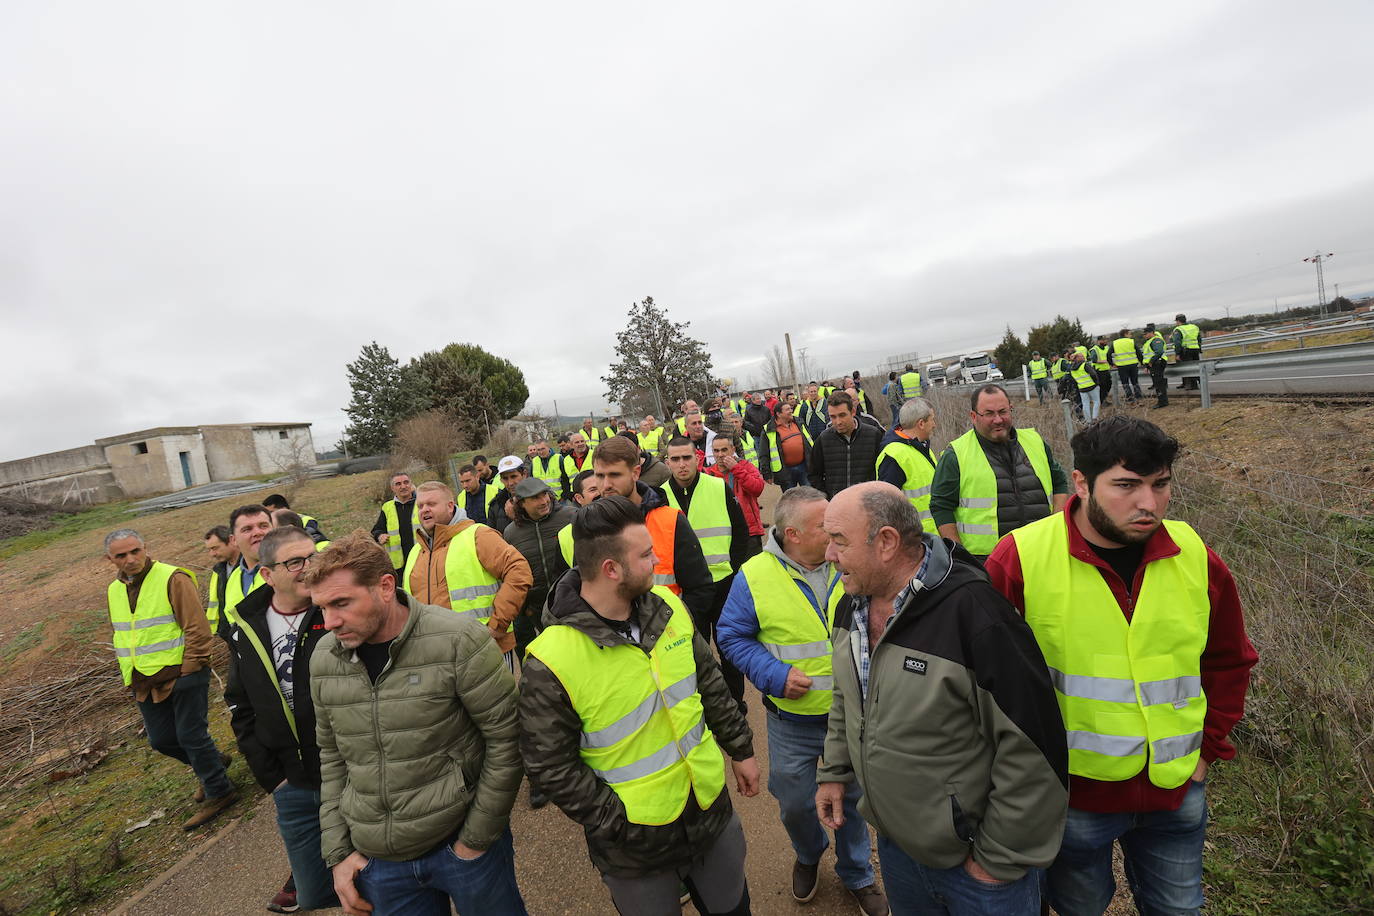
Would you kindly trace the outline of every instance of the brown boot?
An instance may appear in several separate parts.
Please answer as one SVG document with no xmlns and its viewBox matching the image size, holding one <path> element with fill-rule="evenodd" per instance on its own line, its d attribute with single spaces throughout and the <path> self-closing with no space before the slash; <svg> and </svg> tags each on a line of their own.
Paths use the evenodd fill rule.
<svg viewBox="0 0 1374 916">
<path fill-rule="evenodd" d="M 200 804 L 195 814 L 182 825 L 183 830 L 188 831 L 194 830 L 208 823 L 236 802 L 239 798 L 239 792 L 232 788 L 229 793 L 218 798 L 209 798 Z"/>
<path fill-rule="evenodd" d="M 203 785 L 198 783 L 195 791 L 193 794 L 193 800 L 197 803 L 201 803 L 205 801 L 205 793 Z M 228 753 L 222 752 L 219 755 L 223 766 L 227 769 L 232 761 L 232 755 Z"/>
</svg>

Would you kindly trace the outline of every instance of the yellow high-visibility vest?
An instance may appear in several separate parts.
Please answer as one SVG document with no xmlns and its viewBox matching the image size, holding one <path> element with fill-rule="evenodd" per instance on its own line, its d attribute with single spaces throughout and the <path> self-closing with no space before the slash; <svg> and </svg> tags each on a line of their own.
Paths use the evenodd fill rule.
<svg viewBox="0 0 1374 916">
<path fill-rule="evenodd" d="M 482 495 L 483 507 L 488 520 L 491 516 L 491 504 L 501 491 L 502 487 L 493 482 L 480 485 L 479 491 Z M 456 496 L 455 501 L 459 508 L 466 510 L 469 500 L 469 495 L 467 491 L 460 488 Z"/>
<path fill-rule="evenodd" d="M 401 542 L 401 526 L 397 506 L 397 501 L 393 498 L 383 503 L 381 508 L 386 524 L 388 540 L 385 546 L 394 568 L 401 569 L 405 560 Z"/>
<path fill-rule="evenodd" d="M 949 444 L 957 457 L 959 468 L 959 501 L 955 512 L 957 529 L 961 542 L 970 553 L 982 556 L 990 554 L 998 541 L 997 490 L 996 476 L 977 438 L 976 432 L 971 429 Z M 1024 451 L 1032 468 L 1044 489 L 1048 501 L 1052 502 L 1052 486 L 1049 466 L 1043 439 L 1032 427 L 1016 429 L 1017 442 Z"/>
<path fill-rule="evenodd" d="M 1115 365 L 1119 367 L 1124 366 L 1137 365 L 1139 361 L 1137 355 L 1135 339 L 1128 337 L 1120 337 L 1113 341 L 1113 353 Z"/>
<path fill-rule="evenodd" d="M 699 473 L 686 516 L 699 540 L 714 582 L 718 582 L 731 574 L 730 551 L 732 530 L 726 500 L 730 498 L 723 479 L 710 475 Z M 665 484 L 662 489 L 668 503 L 672 508 L 682 511 L 670 484 Z"/>
<path fill-rule="evenodd" d="M 1070 374 L 1080 390 L 1087 390 L 1093 388 L 1096 384 L 1088 370 L 1087 362 L 1078 364 L 1070 370 Z"/>
<path fill-rule="evenodd" d="M 180 570 L 195 580 L 194 575 L 188 570 L 155 561 L 141 582 L 136 607 L 130 608 L 127 584 L 117 579 L 107 589 L 108 610 L 113 630 L 113 644 L 124 685 L 130 687 L 134 670 L 146 676 L 154 674 L 166 667 L 181 664 L 184 653 L 184 634 L 176 619 L 168 593 L 168 585 L 172 575 Z"/>
<path fill-rule="evenodd" d="M 482 566 L 477 556 L 475 540 L 480 523 L 474 523 L 455 535 L 448 543 L 444 564 L 448 605 L 455 613 L 472 617 L 485 625 L 490 621 L 494 605 L 494 599 L 502 582 Z M 402 581 L 407 592 L 411 591 L 411 577 L 421 555 L 428 552 L 418 536 L 406 563 Z M 433 602 L 443 605 L 442 600 Z"/>
<path fill-rule="evenodd" d="M 1096 345 L 1090 348 L 1090 355 L 1094 368 L 1101 372 L 1110 370 L 1111 366 L 1109 359 L 1109 351 L 1107 347 Z"/>
<path fill-rule="evenodd" d="M 884 447 L 875 461 L 875 475 L 885 459 L 889 457 L 895 460 L 907 476 L 902 487 L 904 494 L 918 511 L 925 531 L 938 536 L 938 530 L 930 510 L 931 489 L 935 467 L 917 447 L 900 442 L 891 442 Z"/>
<path fill-rule="evenodd" d="M 663 427 L 656 427 L 648 433 L 638 433 L 636 434 L 640 449 L 651 453 L 658 450 L 660 441 L 663 431 Z"/>
<path fill-rule="evenodd" d="M 691 616 L 679 598 L 658 585 L 653 591 L 673 609 L 662 636 L 647 650 L 628 642 L 601 648 L 581 631 L 562 623 L 548 627 L 530 644 L 528 653 L 545 664 L 561 684 L 581 722 L 580 760 L 617 794 L 631 824 L 663 825 L 675 822 L 691 799 L 702 810 L 708 809 L 724 789 L 724 758 L 705 719 L 697 682 Z"/>
<path fill-rule="evenodd" d="M 799 699 L 770 696 L 771 702 L 781 710 L 799 715 L 824 715 L 829 712 L 834 692 L 831 634 L 835 610 L 844 593 L 838 572 L 831 569 L 828 594 L 813 596 L 825 614 L 825 620 L 807 595 L 811 587 L 789 566 L 767 551 L 748 559 L 739 569 L 752 595 L 759 625 L 758 641 L 776 659 L 797 668 L 813 680 L 809 690 Z"/>
<path fill-rule="evenodd" d="M 221 612 L 226 620 L 231 624 L 236 626 L 241 622 L 236 610 L 238 604 L 242 602 L 248 594 L 267 583 L 260 567 L 252 578 L 248 593 L 243 592 L 241 569 L 238 563 L 226 570 L 226 577 L 225 600 Z"/>
<path fill-rule="evenodd" d="M 922 392 L 921 378 L 918 372 L 912 371 L 910 372 L 904 372 L 899 378 L 899 384 L 903 401 L 920 396 Z"/>
<path fill-rule="evenodd" d="M 1048 369 L 1045 359 L 1033 360 L 1028 361 L 1028 366 L 1031 380 L 1046 378 Z"/>
<path fill-rule="evenodd" d="M 1147 767 L 1151 783 L 1167 790 L 1183 785 L 1195 771 L 1200 755 L 1207 704 L 1201 683 L 1200 659 L 1207 642 L 1210 614 L 1206 546 L 1186 523 L 1165 520 L 1166 530 L 1180 552 L 1148 563 L 1128 622 L 1098 568 L 1070 555 L 1066 518 L 1057 513 L 1013 532 L 1024 580 L 1025 616 L 1038 641 L 1053 680 L 1067 732 L 1070 774 L 1103 781 L 1127 781 Z"/>
<path fill-rule="evenodd" d="M 555 452 L 546 459 L 537 456 L 530 457 L 532 476 L 544 482 L 557 494 L 561 492 L 561 464 L 562 456 Z"/>
<path fill-rule="evenodd" d="M 1175 330 L 1180 332 L 1181 345 L 1183 349 L 1200 349 L 1200 342 L 1201 332 L 1199 326 L 1189 323 L 1176 326 Z"/>
</svg>

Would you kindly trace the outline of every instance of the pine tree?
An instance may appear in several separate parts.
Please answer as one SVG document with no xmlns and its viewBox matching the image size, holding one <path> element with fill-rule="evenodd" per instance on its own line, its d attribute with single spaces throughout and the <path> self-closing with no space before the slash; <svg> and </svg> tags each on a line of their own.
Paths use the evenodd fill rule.
<svg viewBox="0 0 1374 916">
<path fill-rule="evenodd" d="M 1029 358 L 1029 351 L 1008 325 L 1003 339 L 993 352 L 993 357 L 997 365 L 1007 379 L 1011 379 L 1020 375 L 1023 367 Z"/>
<path fill-rule="evenodd" d="M 370 455 L 385 454 L 390 451 L 396 425 L 425 407 L 413 385 L 400 364 L 385 347 L 374 341 L 363 347 L 358 358 L 346 366 L 351 392 L 350 403 L 344 410 L 350 420 L 339 446 L 354 455 Z"/>
<path fill-rule="evenodd" d="M 440 350 L 427 352 L 411 361 L 405 369 L 414 379 L 416 385 L 429 393 L 431 407 L 448 411 L 458 417 L 476 408 L 491 410 L 490 422 L 493 428 L 521 411 L 530 394 L 522 371 L 507 359 L 494 355 L 478 345 L 467 343 L 451 343 Z M 483 404 L 470 403 L 472 397 L 450 385 L 445 394 L 437 396 L 432 389 L 432 380 L 442 377 L 451 379 L 457 372 L 476 379 L 479 386 L 485 389 L 489 396 Z M 476 422 L 482 423 L 480 415 Z"/>
<path fill-rule="evenodd" d="M 633 304 L 628 312 L 629 324 L 617 334 L 616 359 L 603 379 L 607 400 L 618 405 L 625 416 L 653 413 L 663 419 L 684 399 L 704 400 L 713 388 L 711 360 L 704 343 L 687 334 L 690 322 L 670 322 L 664 309 L 656 305 L 651 296 L 641 302 Z"/>
</svg>

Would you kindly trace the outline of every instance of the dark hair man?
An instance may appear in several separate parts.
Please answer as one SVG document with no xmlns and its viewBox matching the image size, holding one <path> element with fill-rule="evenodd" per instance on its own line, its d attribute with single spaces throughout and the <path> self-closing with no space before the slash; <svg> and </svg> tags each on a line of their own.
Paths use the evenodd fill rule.
<svg viewBox="0 0 1374 916">
<path fill-rule="evenodd" d="M 316 518 L 303 513 L 296 513 L 301 521 L 300 525 L 311 537 L 317 544 L 327 542 L 328 538 L 323 532 Z M 285 496 L 281 494 L 271 494 L 263 502 L 264 507 L 274 512 L 281 509 L 292 509 Z"/>
<path fill-rule="evenodd" d="M 747 559 L 762 550 L 762 537 L 765 532 L 759 499 L 765 489 L 765 482 L 758 468 L 740 453 L 735 435 L 731 433 L 721 433 L 716 436 L 712 444 L 715 462 L 706 469 L 706 473 L 724 480 L 731 489 L 744 517 L 748 533 L 744 555 Z"/>
<path fill-rule="evenodd" d="M 371 533 L 375 540 L 387 550 L 395 569 L 399 573 L 414 542 L 414 532 L 413 513 L 415 488 L 408 473 L 397 471 L 390 476 L 390 488 L 394 497 L 381 505 L 378 517 L 371 529 Z"/>
<path fill-rule="evenodd" d="M 524 557 L 534 578 L 514 622 L 517 656 L 523 659 L 529 644 L 541 629 L 541 614 L 552 583 L 569 568 L 559 548 L 562 531 L 569 528 L 576 510 L 558 501 L 553 493 L 542 481 L 527 479 L 517 485 L 514 492 L 516 499 L 516 517 L 504 532 L 505 540 Z M 538 808 L 537 798 L 532 795 L 531 805 Z"/>
<path fill-rule="evenodd" d="M 239 553 L 233 539 L 231 529 L 226 525 L 218 525 L 207 531 L 204 536 L 205 546 L 212 559 L 211 570 L 207 593 L 206 616 L 212 633 L 219 633 L 222 616 L 220 612 L 224 602 L 228 570 L 239 563 Z"/>
<path fill-rule="evenodd" d="M 456 501 L 458 508 L 462 509 L 467 517 L 480 524 L 490 524 L 492 505 L 502 488 L 496 483 L 484 483 L 474 464 L 465 464 L 458 469 L 460 489 Z"/>
<path fill-rule="evenodd" d="M 310 658 L 315 647 L 326 634 L 321 610 L 312 604 L 304 579 L 317 545 L 303 528 L 282 525 L 266 535 L 259 546 L 265 584 L 238 605 L 239 623 L 230 636 L 230 670 L 224 694 L 237 744 L 259 785 L 273 797 L 280 832 L 290 865 L 291 877 L 269 905 L 270 911 L 281 912 L 337 906 L 330 873 L 320 854 L 320 770 L 314 711 L 309 694 Z"/>
<path fill-rule="evenodd" d="M 420 521 L 416 544 L 407 560 L 402 580 L 404 590 L 423 603 L 444 607 L 487 626 L 513 672 L 516 637 L 511 630 L 533 579 L 528 563 L 496 530 L 463 517 L 457 509 L 451 489 L 440 481 L 427 481 L 418 487 L 416 511 Z"/>
<path fill-rule="evenodd" d="M 1040 352 L 1037 350 L 1032 352 L 1031 357 L 1027 363 L 1029 378 L 1033 382 L 1039 403 L 1043 406 L 1048 385 L 1047 377 L 1049 368 L 1046 360 L 1042 358 Z"/>
<path fill-rule="evenodd" d="M 704 556 L 702 546 L 686 515 L 669 505 L 662 491 L 646 486 L 640 479 L 640 453 L 630 441 L 615 437 L 598 447 L 593 457 L 593 467 L 602 498 L 612 494 L 621 495 L 639 508 L 653 538 L 656 558 L 655 584 L 664 585 L 681 598 L 696 619 L 709 618 L 715 591 L 714 580 Z"/>
<path fill-rule="evenodd" d="M 260 543 L 272 529 L 271 515 L 265 507 L 257 504 L 248 504 L 237 508 L 231 512 L 229 526 L 240 555 L 238 563 L 226 572 L 226 582 L 219 629 L 222 635 L 227 634 L 228 628 L 237 624 L 236 607 L 251 592 L 265 583 L 260 566 L 258 553 Z"/>
<path fill-rule="evenodd" d="M 1139 385 L 1138 374 L 1140 359 L 1139 347 L 1130 330 L 1123 327 L 1112 344 L 1112 361 L 1117 370 L 1119 380 L 1122 386 L 1122 393 L 1129 403 L 1134 403 L 1143 396 Z"/>
<path fill-rule="evenodd" d="M 1089 348 L 1089 359 L 1098 377 L 1098 381 L 1101 391 L 1100 402 L 1106 404 L 1112 388 L 1112 361 L 1111 349 L 1107 337 L 1099 334 L 1094 345 Z"/>
<path fill-rule="evenodd" d="M 498 482 L 495 469 L 489 464 L 487 456 L 480 454 L 473 456 L 472 464 L 483 484 L 489 484 Z"/>
<path fill-rule="evenodd" d="M 1142 346 L 1142 356 L 1151 376 L 1152 390 L 1156 397 L 1155 409 L 1168 406 L 1168 384 L 1164 374 L 1167 367 L 1166 342 L 1154 323 L 1148 323 L 1144 328 L 1145 336 Z"/>
<path fill-rule="evenodd" d="M 692 616 L 677 595 L 655 585 L 656 546 L 641 507 L 614 493 L 577 512 L 573 521 L 576 567 L 557 582 L 547 612 L 551 622 L 531 646 L 521 682 L 520 743 L 531 783 L 585 830 L 590 855 L 620 913 L 677 913 L 681 882 L 685 882 L 699 913 L 746 915 L 750 910 L 744 871 L 745 839 L 725 786 L 722 750 L 730 757 L 737 789 L 745 797 L 757 794 L 759 777 L 750 730 L 724 683 L 711 648 L 693 625 Z M 599 474 L 606 444 L 596 450 Z"/>
<path fill-rule="evenodd" d="M 975 390 L 971 397 L 970 430 L 953 441 L 939 457 L 932 485 L 930 509 L 940 535 L 962 544 L 974 557 L 989 555 L 1002 535 L 1062 508 L 1068 497 L 1067 476 L 1054 458 L 1047 443 L 1032 427 L 1016 428 L 1010 399 L 1002 386 L 990 383 Z"/>
<path fill-rule="evenodd" d="M 824 749 L 828 714 L 834 700 L 831 634 L 835 608 L 843 596 L 839 573 L 825 558 L 828 540 L 823 524 L 828 502 L 821 491 L 802 485 L 784 492 L 776 507 L 774 525 L 763 553 L 745 562 L 734 582 L 721 616 L 718 639 L 722 655 L 738 666 L 764 696 L 769 752 L 768 789 L 777 799 L 781 820 L 797 855 L 792 872 L 792 896 L 801 903 L 812 899 L 817 889 L 820 859 L 829 843 L 814 806 L 817 766 Z M 844 821 L 835 831 L 836 873 L 864 913 L 886 916 L 889 902 L 876 885 L 870 858 L 869 829 L 856 807 L 862 792 L 853 780 L 844 788 Z"/>
<path fill-rule="evenodd" d="M 514 518 L 515 498 L 514 489 L 517 484 L 529 476 L 528 466 L 516 455 L 507 455 L 500 459 L 497 465 L 498 478 L 502 488 L 493 499 L 488 510 L 488 525 L 503 533 L 505 528 Z"/>
<path fill-rule="evenodd" d="M 861 482 L 874 480 L 876 475 L 875 465 L 883 435 L 881 429 L 858 420 L 854 398 L 848 392 L 836 391 L 828 399 L 828 409 L 831 425 L 815 439 L 810 455 L 809 479 L 812 486 L 823 491 L 830 499 L 847 487 Z"/>
<path fill-rule="evenodd" d="M 1258 658 L 1247 637 L 1236 584 L 1224 562 L 1183 522 L 1166 520 L 1178 443 L 1149 421 L 1117 414 L 1086 428 L 1073 438 L 1075 494 L 1062 512 L 1018 530 L 998 545 L 986 563 L 991 582 L 1026 616 L 1055 679 L 1058 701 L 1069 735 L 1070 807 L 1062 847 L 1048 874 L 1049 901 L 1058 913 L 1101 913 L 1113 897 L 1112 846 L 1120 839 L 1140 912 L 1198 912 L 1202 905 L 1202 859 L 1206 824 L 1205 781 L 1210 763 L 1235 757 L 1227 735 L 1242 717 L 1250 670 Z"/>
<path fill-rule="evenodd" d="M 562 454 L 556 454 L 552 452 L 546 438 L 539 438 L 531 446 L 528 458 L 531 477 L 541 480 L 556 492 L 561 492 Z"/>
<path fill-rule="evenodd" d="M 450 900 L 461 916 L 526 914 L 516 881 L 509 817 L 521 779 L 516 720 L 517 687 L 486 627 L 449 609 L 423 603 L 399 590 L 389 558 L 374 542 L 359 533 L 340 539 L 310 562 L 306 582 L 330 632 L 312 653 L 310 679 L 321 765 L 321 852 L 345 911 L 383 916 L 444 912 Z"/>
<path fill-rule="evenodd" d="M 199 783 L 195 796 L 200 805 L 194 815 L 181 826 L 189 832 L 209 822 L 238 800 L 238 793 L 226 772 L 228 757 L 219 752 L 209 734 L 207 712 L 212 638 L 191 572 L 149 558 L 143 538 L 136 530 L 125 528 L 110 532 L 104 540 L 105 556 L 118 572 L 107 591 L 108 612 L 113 632 L 112 641 L 123 683 L 132 693 L 141 714 L 149 744 L 154 750 L 191 766 Z"/>
<path fill-rule="evenodd" d="M 1200 361 L 1201 347 L 1202 334 L 1200 328 L 1195 324 L 1189 322 L 1184 314 L 1180 313 L 1175 316 L 1176 325 L 1169 336 L 1178 362 Z M 1198 377 L 1183 378 L 1180 389 L 1196 390 L 1200 385 Z"/>
<path fill-rule="evenodd" d="M 844 825 L 843 801 L 846 785 L 857 780 L 864 794 L 857 808 L 876 826 L 884 884 L 899 913 L 950 912 L 949 900 L 959 901 L 957 912 L 1031 915 L 1040 913 L 1040 870 L 1052 861 L 1059 844 L 1068 796 L 1065 739 L 1050 678 L 1029 627 L 990 585 L 980 566 L 963 548 L 923 532 L 915 507 L 894 486 L 876 481 L 846 489 L 829 504 L 823 523 L 830 542 L 825 557 L 839 569 L 845 596 L 834 611 L 834 702 L 830 709 L 816 801 L 822 824 L 836 830 Z"/>
</svg>

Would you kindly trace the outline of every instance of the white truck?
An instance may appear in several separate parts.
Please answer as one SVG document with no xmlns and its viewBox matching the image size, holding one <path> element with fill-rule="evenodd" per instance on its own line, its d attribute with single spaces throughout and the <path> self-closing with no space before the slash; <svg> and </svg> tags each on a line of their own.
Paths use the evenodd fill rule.
<svg viewBox="0 0 1374 916">
<path fill-rule="evenodd" d="M 950 383 L 971 384 L 979 384 L 1003 379 L 1003 375 L 999 368 L 992 365 L 989 355 L 985 352 L 975 352 L 964 355 L 950 367 L 948 375 Z"/>
<path fill-rule="evenodd" d="M 924 368 L 925 384 L 929 386 L 942 385 L 946 385 L 946 368 L 941 362 L 930 362 Z"/>
</svg>

